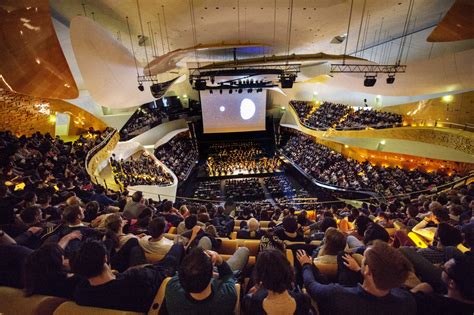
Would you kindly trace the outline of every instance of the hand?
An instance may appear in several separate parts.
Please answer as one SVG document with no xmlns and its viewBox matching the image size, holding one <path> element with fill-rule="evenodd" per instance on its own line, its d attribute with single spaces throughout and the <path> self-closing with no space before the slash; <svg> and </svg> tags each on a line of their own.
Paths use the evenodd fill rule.
<svg viewBox="0 0 474 315">
<path fill-rule="evenodd" d="M 82 239 L 82 235 L 80 231 L 76 230 L 78 231 L 74 231 L 70 233 L 65 236 L 69 241 L 75 239 Z"/>
<path fill-rule="evenodd" d="M 361 268 L 357 262 L 351 255 L 347 254 L 345 254 L 342 258 L 344 261 L 344 265 L 348 268 L 353 271 L 358 272 L 362 269 Z"/>
<path fill-rule="evenodd" d="M 27 231 L 32 233 L 33 234 L 38 234 L 42 232 L 43 230 L 43 228 L 39 227 L 32 226 L 34 227 L 30 227 Z"/>
<path fill-rule="evenodd" d="M 259 291 L 260 285 L 260 283 L 256 284 L 248 291 L 248 294 L 254 294 L 258 289 Z"/>
<path fill-rule="evenodd" d="M 211 250 L 205 250 L 204 252 L 210 257 L 213 264 L 214 265 L 221 265 L 223 261 L 222 257 L 216 252 Z"/>
<path fill-rule="evenodd" d="M 304 266 L 306 264 L 312 264 L 312 259 L 308 256 L 304 250 L 298 250 L 296 254 L 297 256 L 298 261 L 299 261 L 301 266 Z"/>
<path fill-rule="evenodd" d="M 305 232 L 307 231 L 311 229 L 310 228 L 309 226 L 304 226 L 303 229 L 304 233 Z"/>
<path fill-rule="evenodd" d="M 141 234 L 137 235 L 138 238 L 142 238 L 148 235 L 144 233 L 139 233 Z"/>
</svg>

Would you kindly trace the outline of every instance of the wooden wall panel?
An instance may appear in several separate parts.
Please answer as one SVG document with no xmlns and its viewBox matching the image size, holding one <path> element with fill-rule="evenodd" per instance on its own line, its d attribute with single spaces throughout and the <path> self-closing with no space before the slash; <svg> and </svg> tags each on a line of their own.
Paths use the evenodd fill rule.
<svg viewBox="0 0 474 315">
<path fill-rule="evenodd" d="M 0 80 L 4 86 L 15 92 L 33 96 L 60 99 L 73 99 L 78 97 L 79 93 L 76 85 L 62 50 L 51 20 L 48 1 L 44 0 L 31 1 L 25 0 L 9 0 L 0 2 Z"/>
<path fill-rule="evenodd" d="M 78 135 L 84 133 L 88 128 L 92 127 L 98 130 L 104 130 L 107 126 L 103 122 L 88 112 L 76 106 L 65 101 L 53 99 L 37 98 L 0 89 L 0 130 L 8 130 L 18 135 L 30 135 L 36 132 L 55 134 L 55 123 L 52 117 L 55 117 L 55 112 L 66 113 L 70 115 L 69 135 Z"/>
</svg>

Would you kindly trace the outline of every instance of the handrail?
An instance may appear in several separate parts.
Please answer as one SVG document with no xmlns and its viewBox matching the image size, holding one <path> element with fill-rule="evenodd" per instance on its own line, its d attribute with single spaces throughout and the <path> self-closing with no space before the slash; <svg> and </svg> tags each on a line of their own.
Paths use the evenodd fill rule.
<svg viewBox="0 0 474 315">
<path fill-rule="evenodd" d="M 358 127 L 339 127 L 317 128 L 303 122 L 291 100 L 289 104 L 295 112 L 299 122 L 306 127 L 312 130 L 319 131 L 328 131 L 329 129 L 333 129 L 339 131 L 348 131 L 372 129 L 380 129 L 395 128 L 415 126 L 426 127 L 449 128 L 470 131 L 474 131 L 474 124 L 467 123 L 465 124 L 460 124 L 446 121 L 429 119 L 417 119 L 404 116 L 405 120 L 401 123 L 389 124 L 377 125 L 379 124 L 365 125 Z"/>
</svg>

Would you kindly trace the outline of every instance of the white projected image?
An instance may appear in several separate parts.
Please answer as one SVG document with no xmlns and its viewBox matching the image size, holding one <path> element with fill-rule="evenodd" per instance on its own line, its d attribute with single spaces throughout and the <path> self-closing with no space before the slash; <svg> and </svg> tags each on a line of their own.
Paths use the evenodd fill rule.
<svg viewBox="0 0 474 315">
<path fill-rule="evenodd" d="M 228 93 L 228 90 L 224 90 L 223 93 L 216 93 L 210 94 L 209 89 L 201 92 L 201 98 L 203 119 L 204 133 L 216 133 L 239 132 L 265 130 L 266 92 L 256 93 Z"/>
</svg>

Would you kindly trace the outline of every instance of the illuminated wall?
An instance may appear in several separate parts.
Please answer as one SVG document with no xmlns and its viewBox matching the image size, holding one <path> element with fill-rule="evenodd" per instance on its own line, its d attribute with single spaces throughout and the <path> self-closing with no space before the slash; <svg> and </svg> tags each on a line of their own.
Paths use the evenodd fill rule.
<svg viewBox="0 0 474 315">
<path fill-rule="evenodd" d="M 461 124 L 474 124 L 474 91 L 464 93 L 448 95 L 437 98 L 422 100 L 421 101 L 393 106 L 384 107 L 383 110 L 392 112 L 408 116 L 409 118 L 426 120 L 447 122 Z"/>
<path fill-rule="evenodd" d="M 100 120 L 93 115 L 78 107 L 65 101 L 53 99 L 42 98 L 38 98 L 15 93 L 5 90 L 0 90 L 0 130 L 8 130 L 19 135 L 30 135 L 38 131 L 42 133 L 49 133 L 55 136 L 55 125 L 56 113 L 62 113 L 69 114 L 70 118 L 69 129 L 69 135 L 76 135 L 81 134 L 91 127 L 100 130 L 105 129 L 106 125 Z"/>
</svg>

